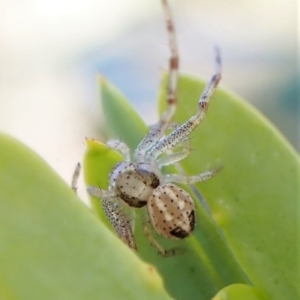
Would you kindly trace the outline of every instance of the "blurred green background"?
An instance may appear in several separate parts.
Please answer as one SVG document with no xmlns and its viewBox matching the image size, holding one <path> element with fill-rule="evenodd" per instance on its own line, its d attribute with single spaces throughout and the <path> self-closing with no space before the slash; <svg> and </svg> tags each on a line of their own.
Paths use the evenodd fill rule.
<svg viewBox="0 0 300 300">
<path fill-rule="evenodd" d="M 101 138 L 99 128 L 102 119 L 98 101 L 98 89 L 95 78 L 96 73 L 101 73 L 116 85 L 131 101 L 148 123 L 154 123 L 156 119 L 155 101 L 161 70 L 166 67 L 169 54 L 165 27 L 160 1 L 146 0 L 142 1 L 102 0 L 72 1 L 60 0 L 35 0 L 16 1 L 2 0 L 0 4 L 0 130 L 15 136 L 37 151 L 65 180 L 70 180 L 76 162 L 81 159 L 85 149 L 84 136 Z M 216 43 L 221 48 L 223 63 L 223 77 L 221 85 L 239 94 L 252 103 L 270 119 L 298 149 L 299 108 L 297 96 L 297 28 L 297 1 L 273 0 L 256 1 L 244 0 L 209 1 L 199 0 L 169 0 L 176 28 L 180 55 L 180 70 L 208 80 L 213 71 L 213 47 Z M 81 187 L 78 194 L 85 193 Z"/>
</svg>

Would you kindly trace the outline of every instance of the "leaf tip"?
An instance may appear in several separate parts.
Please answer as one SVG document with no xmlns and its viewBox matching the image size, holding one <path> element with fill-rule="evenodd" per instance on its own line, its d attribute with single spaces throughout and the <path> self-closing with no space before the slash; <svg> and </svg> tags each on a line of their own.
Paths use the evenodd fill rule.
<svg viewBox="0 0 300 300">
<path fill-rule="evenodd" d="M 86 142 L 86 145 L 89 150 L 100 149 L 102 150 L 103 149 L 108 147 L 102 142 L 93 138 L 87 137 L 85 138 Z"/>
</svg>

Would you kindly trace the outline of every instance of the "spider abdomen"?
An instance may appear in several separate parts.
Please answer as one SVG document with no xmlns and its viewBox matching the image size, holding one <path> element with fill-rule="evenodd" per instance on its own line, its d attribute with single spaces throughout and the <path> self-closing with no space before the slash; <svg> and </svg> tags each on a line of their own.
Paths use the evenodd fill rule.
<svg viewBox="0 0 300 300">
<path fill-rule="evenodd" d="M 147 207 L 151 223 L 158 234 L 170 239 L 182 239 L 188 236 L 194 228 L 195 224 L 195 210 L 193 201 L 189 194 L 180 188 L 173 184 L 164 184 L 156 188 L 148 201 Z"/>
</svg>

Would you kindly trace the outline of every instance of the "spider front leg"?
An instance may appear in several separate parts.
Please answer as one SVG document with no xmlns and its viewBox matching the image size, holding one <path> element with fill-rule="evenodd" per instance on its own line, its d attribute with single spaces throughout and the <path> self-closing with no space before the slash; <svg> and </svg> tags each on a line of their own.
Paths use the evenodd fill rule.
<svg viewBox="0 0 300 300">
<path fill-rule="evenodd" d="M 221 78 L 221 60 L 219 50 L 218 48 L 215 48 L 215 72 L 206 86 L 198 102 L 196 114 L 183 124 L 177 128 L 171 133 L 161 140 L 156 143 L 147 151 L 145 156 L 147 161 L 153 161 L 161 154 L 175 147 L 179 143 L 185 139 L 199 124 L 203 119 L 207 111 L 209 99 L 216 88 Z"/>
<path fill-rule="evenodd" d="M 105 144 L 110 148 L 116 150 L 122 154 L 124 161 L 129 162 L 130 160 L 130 151 L 127 145 L 124 143 L 118 140 L 110 140 Z"/>
<path fill-rule="evenodd" d="M 182 160 L 187 157 L 190 153 L 190 144 L 188 138 L 187 138 L 182 141 L 182 145 L 183 149 L 180 151 L 173 153 L 167 154 L 167 155 L 162 157 L 157 160 L 157 167 L 159 168 L 173 164 Z"/>
<path fill-rule="evenodd" d="M 161 116 L 159 122 L 151 127 L 148 133 L 138 146 L 134 153 L 134 161 L 139 162 L 144 161 L 144 157 L 147 150 L 151 147 L 161 138 L 168 127 L 175 112 L 177 103 L 176 95 L 177 91 L 178 79 L 178 75 L 179 61 L 178 50 L 174 25 L 171 14 L 170 8 L 166 0 L 162 0 L 162 4 L 164 12 L 168 38 L 169 43 L 170 53 L 168 73 L 167 94 L 166 98 L 167 108 L 165 112 Z"/>
<path fill-rule="evenodd" d="M 170 8 L 166 0 L 162 0 L 162 3 L 164 11 L 167 30 L 171 55 L 169 61 L 169 68 L 167 88 L 167 108 L 166 112 L 162 116 L 160 122 L 164 122 L 169 124 L 175 112 L 176 108 L 177 101 L 176 97 L 178 81 L 179 57 L 178 53 L 178 49 L 176 41 L 176 37 L 173 20 L 172 19 Z"/>
<path fill-rule="evenodd" d="M 191 176 L 180 175 L 176 174 L 164 174 L 163 177 L 163 181 L 166 183 L 173 183 L 186 184 L 190 185 L 195 183 L 205 181 L 211 178 L 216 175 L 221 168 L 222 167 L 219 167 L 212 170 L 207 171 L 202 173 Z"/>
<path fill-rule="evenodd" d="M 122 154 L 123 158 L 123 160 L 127 162 L 130 161 L 130 151 L 127 145 L 124 143 L 118 140 L 113 139 L 108 141 L 107 140 L 106 146 L 107 144 L 108 148 L 113 149 L 117 151 Z M 92 138 L 86 138 L 87 142 L 89 140 L 99 144 L 104 144 L 100 141 Z"/>
</svg>

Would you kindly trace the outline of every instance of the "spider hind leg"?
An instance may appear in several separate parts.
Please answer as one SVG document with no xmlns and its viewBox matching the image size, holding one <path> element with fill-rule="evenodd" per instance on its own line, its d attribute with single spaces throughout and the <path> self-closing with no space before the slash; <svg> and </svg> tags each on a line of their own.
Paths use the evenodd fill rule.
<svg viewBox="0 0 300 300">
<path fill-rule="evenodd" d="M 148 219 L 147 223 L 145 223 L 143 224 L 143 228 L 144 234 L 151 246 L 152 245 L 157 251 L 159 256 L 166 257 L 170 257 L 175 255 L 182 254 L 184 251 L 184 249 L 178 247 L 169 249 L 167 250 L 163 248 L 155 238 L 152 233 L 150 227 L 150 223 Z"/>
</svg>

